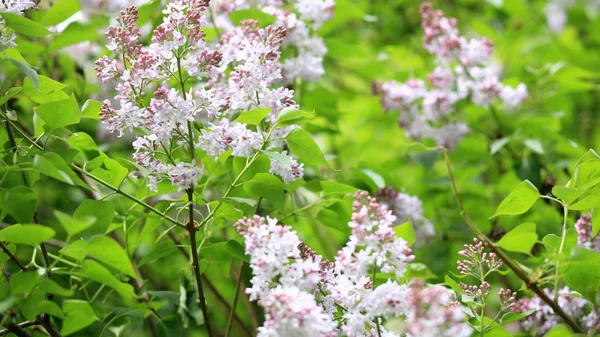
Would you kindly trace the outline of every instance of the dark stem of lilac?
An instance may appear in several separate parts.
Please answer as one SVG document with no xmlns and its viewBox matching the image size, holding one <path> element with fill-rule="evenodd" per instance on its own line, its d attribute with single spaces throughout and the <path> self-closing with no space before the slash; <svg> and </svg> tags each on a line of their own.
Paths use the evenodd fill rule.
<svg viewBox="0 0 600 337">
<path fill-rule="evenodd" d="M 479 228 L 473 219 L 466 213 L 457 189 L 447 148 L 443 148 L 447 169 L 449 175 L 452 191 L 460 211 L 462 217 L 470 228 L 484 244 L 502 260 L 526 285 L 530 289 L 535 293 L 546 303 L 550 306 L 557 315 L 561 317 L 566 324 L 576 333 L 585 333 L 585 331 L 577 324 L 573 318 L 566 314 L 562 308 L 541 289 L 540 289 L 536 283 L 532 281 L 522 268 L 519 266 L 499 248 L 495 244 L 492 240 L 485 235 Z"/>
<path fill-rule="evenodd" d="M 13 255 L 4 244 L 0 243 L 0 247 L 4 253 L 8 255 L 10 259 L 14 261 L 19 267 L 22 271 L 26 271 L 27 269 L 16 257 L 14 254 Z"/>
<path fill-rule="evenodd" d="M 211 327 L 207 309 L 205 296 L 202 284 L 202 278 L 200 270 L 198 251 L 196 240 L 196 234 L 197 230 L 194 219 L 193 196 L 193 188 L 187 189 L 188 200 L 190 204 L 189 209 L 189 218 L 187 228 L 189 234 L 191 249 L 192 262 L 198 295 L 199 304 L 202 311 L 207 332 L 209 337 L 213 337 L 213 333 Z"/>
</svg>

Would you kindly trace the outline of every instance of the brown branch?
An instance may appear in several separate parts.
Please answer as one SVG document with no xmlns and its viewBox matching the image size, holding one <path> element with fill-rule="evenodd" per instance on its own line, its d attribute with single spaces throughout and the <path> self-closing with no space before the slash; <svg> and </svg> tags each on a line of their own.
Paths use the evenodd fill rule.
<svg viewBox="0 0 600 337">
<path fill-rule="evenodd" d="M 8 255 L 10 259 L 14 261 L 19 267 L 22 271 L 27 271 L 27 268 L 18 260 L 14 254 L 13 255 L 4 244 L 0 243 L 0 247 L 4 253 Z"/>
<path fill-rule="evenodd" d="M 191 189 L 187 190 L 188 200 L 190 204 L 189 207 L 189 213 L 187 227 L 188 230 L 191 248 L 192 266 L 194 273 L 198 295 L 199 304 L 202 311 L 207 332 L 209 337 L 213 337 L 213 333 L 211 327 L 204 291 L 202 284 L 202 277 L 200 270 L 198 251 L 196 237 L 197 228 L 194 219 L 193 196 L 194 191 L 192 187 Z"/>
<path fill-rule="evenodd" d="M 28 327 L 38 325 L 38 322 L 36 321 L 27 321 L 20 323 L 16 324 L 14 323 L 17 327 L 22 329 Z M 12 331 L 7 328 L 4 329 L 0 330 L 0 336 L 6 335 Z"/>
<path fill-rule="evenodd" d="M 474 220 L 467 214 L 460 198 L 458 190 L 455 181 L 448 152 L 446 148 L 443 148 L 447 169 L 449 176 L 453 193 L 461 215 L 467 224 L 478 237 L 482 241 L 509 267 L 526 285 L 530 289 L 534 292 L 546 303 L 550 306 L 557 315 L 561 317 L 566 324 L 570 326 L 573 331 L 577 333 L 585 333 L 585 331 L 577 324 L 573 318 L 566 314 L 562 308 L 541 289 L 540 289 L 536 283 L 532 281 L 522 268 L 503 252 L 498 246 L 481 231 Z"/>
</svg>

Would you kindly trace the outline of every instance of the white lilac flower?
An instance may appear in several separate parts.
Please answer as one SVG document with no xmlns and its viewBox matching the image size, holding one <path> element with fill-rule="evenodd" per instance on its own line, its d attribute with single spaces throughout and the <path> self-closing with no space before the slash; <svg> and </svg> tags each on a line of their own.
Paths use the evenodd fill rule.
<svg viewBox="0 0 600 337">
<path fill-rule="evenodd" d="M 385 111 L 395 110 L 399 113 L 400 126 L 406 130 L 406 135 L 412 139 L 432 138 L 439 144 L 453 150 L 459 141 L 469 132 L 469 128 L 461 121 L 452 121 L 448 116 L 453 114 L 455 105 L 462 100 L 469 99 L 473 104 L 486 108 L 501 101 L 507 111 L 514 111 L 523 104 L 528 95 L 526 86 L 521 83 L 515 88 L 503 85 L 499 80 L 497 69 L 489 64 L 493 50 L 493 43 L 485 38 L 478 39 L 461 36 L 455 19 L 445 17 L 443 12 L 434 10 L 430 3 L 424 2 L 421 7 L 422 25 L 424 32 L 423 42 L 425 49 L 436 57 L 437 67 L 428 76 L 430 87 L 426 87 L 423 81 L 411 78 L 402 84 L 392 80 L 384 83 L 374 83 L 374 93 L 381 96 L 381 103 Z"/>
<path fill-rule="evenodd" d="M 19 15 L 23 15 L 25 10 L 32 8 L 36 6 L 37 2 L 32 1 L 28 0 L 4 0 L 0 2 L 0 13 L 11 13 Z"/>
<path fill-rule="evenodd" d="M 391 187 L 385 187 L 377 191 L 375 195 L 377 201 L 386 206 L 396 218 L 394 225 L 400 225 L 410 221 L 415 232 L 416 238 L 415 244 L 418 246 L 430 240 L 435 234 L 435 229 L 432 223 L 424 216 L 422 202 L 417 196 L 413 196 L 403 193 L 397 191 Z"/>
<path fill-rule="evenodd" d="M 287 151 L 283 151 L 281 154 L 287 159 L 280 161 L 274 158 L 271 158 L 269 173 L 280 176 L 286 184 L 293 182 L 298 179 L 302 178 L 304 174 L 304 164 L 298 162 L 297 160 L 290 156 L 287 156 Z"/>
<path fill-rule="evenodd" d="M 219 123 L 211 126 L 211 130 L 203 129 L 196 145 L 205 151 L 209 156 L 217 156 L 230 149 L 232 150 L 232 155 L 246 157 L 251 155 L 257 151 L 261 146 L 263 141 L 262 136 L 257 132 L 249 130 L 244 123 L 231 122 L 227 119 L 222 119 Z"/>
</svg>

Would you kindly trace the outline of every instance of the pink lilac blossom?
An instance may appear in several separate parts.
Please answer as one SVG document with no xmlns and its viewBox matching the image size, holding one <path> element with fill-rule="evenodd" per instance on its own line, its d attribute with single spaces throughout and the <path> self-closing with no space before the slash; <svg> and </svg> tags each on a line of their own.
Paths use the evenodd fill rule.
<svg viewBox="0 0 600 337">
<path fill-rule="evenodd" d="M 376 193 L 375 198 L 389 209 L 396 218 L 394 225 L 400 225 L 410 221 L 413 227 L 417 239 L 415 243 L 416 245 L 420 245 L 428 241 L 435 236 L 435 229 L 433 225 L 423 214 L 422 202 L 418 197 L 399 192 L 391 187 L 380 188 Z"/>
<path fill-rule="evenodd" d="M 117 94 L 114 101 L 104 100 L 100 113 L 101 119 L 111 132 L 124 133 L 134 131 L 140 134 L 134 143 L 136 163 L 141 167 L 151 189 L 156 190 L 158 183 L 168 178 L 180 190 L 187 189 L 196 184 L 203 170 L 193 167 L 196 161 L 177 162 L 169 154 L 169 149 L 194 147 L 203 149 L 208 156 L 216 157 L 230 150 L 232 156 L 251 156 L 263 146 L 270 149 L 283 147 L 281 139 L 269 144 L 267 133 L 250 126 L 230 120 L 237 114 L 256 108 L 270 108 L 271 112 L 267 120 L 271 129 L 281 109 L 297 106 L 293 99 L 293 91 L 276 85 L 281 78 L 280 48 L 287 31 L 281 24 L 259 29 L 257 21 L 243 21 L 239 27 L 231 27 L 213 47 L 206 44 L 203 28 L 208 25 L 208 0 L 186 0 L 170 2 L 163 11 L 163 21 L 152 33 L 150 45 L 145 46 L 140 43 L 141 34 L 136 22 L 138 17 L 136 7 L 129 7 L 121 12 L 116 25 L 109 27 L 106 33 L 109 41 L 107 48 L 117 56 L 113 59 L 105 56 L 96 61 L 97 76 L 104 82 L 116 81 Z M 273 163 L 273 171 L 289 182 L 302 177 L 303 165 L 293 159 L 289 169 Z M 285 137 L 294 126 L 271 132 Z M 198 133 L 193 126 L 196 120 L 202 120 L 204 126 Z M 170 79 L 178 83 L 177 89 L 162 85 Z"/>
<path fill-rule="evenodd" d="M 227 32 L 235 27 L 229 19 L 229 14 L 236 11 L 253 7 L 273 16 L 276 20 L 275 24 L 283 26 L 288 33 L 283 42 L 283 48 L 293 48 L 296 52 L 295 56 L 287 58 L 282 62 L 283 70 L 283 80 L 287 83 L 292 83 L 298 78 L 309 81 L 316 81 L 324 74 L 323 59 L 327 51 L 322 39 L 314 32 L 324 23 L 333 17 L 335 4 L 333 0 L 297 0 L 284 2 L 280 0 L 243 1 L 220 0 L 222 1 L 213 1 L 212 5 L 217 27 Z M 287 2 L 291 6 L 286 6 Z M 295 9 L 297 13 L 291 10 Z"/>
<path fill-rule="evenodd" d="M 497 258 L 496 254 L 492 252 L 485 252 L 485 248 L 482 241 L 480 241 L 475 237 L 472 244 L 465 244 L 463 250 L 459 251 L 459 254 L 466 258 L 457 262 L 457 268 L 460 274 L 473 276 L 482 282 L 486 274 L 492 271 L 498 270 L 503 264 L 501 260 Z"/>
<path fill-rule="evenodd" d="M 263 327 L 259 328 L 259 336 L 279 337 L 296 336 L 320 336 L 373 337 L 377 336 L 400 337 L 396 332 L 388 331 L 383 327 L 384 319 L 404 318 L 407 322 L 409 336 L 469 336 L 471 331 L 460 308 L 452 304 L 450 291 L 440 286 L 425 287 L 423 282 L 409 287 L 395 280 L 403 275 L 406 266 L 413 258 L 404 240 L 392 237 L 388 233 L 394 218 L 389 211 L 364 192 L 358 192 L 355 197 L 353 218 L 349 225 L 352 229 L 352 234 L 346 247 L 339 251 L 335 261 L 327 261 L 303 243 L 291 228 L 280 224 L 274 219 L 256 216 L 239 220 L 236 224 L 236 229 L 244 238 L 246 254 L 250 256 L 250 265 L 252 269 L 251 287 L 246 290 L 252 300 L 256 300 L 265 309 L 266 319 Z M 375 281 L 368 276 L 377 272 L 386 272 L 390 276 L 386 282 L 376 286 Z"/>
<path fill-rule="evenodd" d="M 516 312 L 526 312 L 531 311 L 532 313 L 519 321 L 521 329 L 524 331 L 534 333 L 536 337 L 545 335 L 548 331 L 562 322 L 561 318 L 554 313 L 553 309 L 537 296 L 531 298 L 523 298 L 515 302 L 513 309 Z M 584 319 L 584 313 L 588 302 L 576 293 L 566 287 L 559 290 L 558 295 L 558 304 L 564 311 L 569 316 L 580 322 Z M 543 289 L 548 296 L 553 297 L 553 291 L 549 289 Z"/>
<path fill-rule="evenodd" d="M 249 255 L 253 276 L 251 280 L 252 287 L 246 290 L 252 300 L 256 300 L 265 310 L 265 323 L 258 329 L 258 336 L 264 337 L 289 336 L 315 336 L 330 337 L 337 336 L 335 323 L 332 315 L 324 311 L 322 307 L 317 304 L 315 294 L 320 277 L 320 264 L 321 257 L 314 254 L 305 255 L 306 259 L 301 256 L 301 242 L 296 233 L 287 226 L 279 225 L 276 219 L 255 216 L 250 219 L 246 218 L 239 220 L 236 224 L 237 231 L 245 238 L 245 252 Z"/>
<path fill-rule="evenodd" d="M 469 100 L 476 105 L 486 108 L 498 101 L 502 102 L 507 111 L 514 111 L 526 100 L 528 94 L 525 84 L 519 84 L 515 89 L 499 82 L 496 69 L 489 64 L 493 49 L 492 41 L 484 38 L 479 39 L 463 37 L 459 32 L 456 19 L 445 17 L 442 11 L 435 11 L 430 3 L 424 2 L 421 7 L 422 25 L 424 32 L 423 42 L 425 49 L 436 57 L 437 67 L 428 75 L 429 87 L 422 80 L 410 79 L 403 83 L 392 81 L 374 84 L 373 92 L 381 97 L 381 103 L 386 111 L 399 111 L 399 125 L 406 130 L 407 137 L 415 139 L 432 138 L 439 145 L 454 149 L 458 143 L 469 131 L 468 125 L 459 121 L 452 121 L 456 104 L 461 101 Z"/>
<path fill-rule="evenodd" d="M 593 234 L 592 219 L 590 214 L 582 214 L 578 220 L 575 224 L 575 228 L 578 235 L 578 245 L 586 247 L 596 251 L 600 253 L 600 235 L 596 234 L 596 235 Z"/>
<path fill-rule="evenodd" d="M 408 329 L 407 336 L 412 337 L 470 337 L 473 331 L 465 320 L 466 316 L 460 307 L 453 300 L 453 294 L 446 287 L 438 286 L 424 287 L 424 283 L 420 281 L 413 281 L 407 297 L 408 305 L 414 309 L 409 311 L 406 322 Z"/>
</svg>

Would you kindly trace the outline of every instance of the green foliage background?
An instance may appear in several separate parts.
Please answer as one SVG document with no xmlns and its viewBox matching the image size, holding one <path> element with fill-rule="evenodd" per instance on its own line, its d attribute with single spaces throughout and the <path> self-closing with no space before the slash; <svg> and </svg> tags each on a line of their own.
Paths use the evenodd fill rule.
<svg viewBox="0 0 600 337">
<path fill-rule="evenodd" d="M 30 271 L 24 273 L 2 253 L 0 260 L 13 276 L 12 286 L 0 281 L 0 314 L 32 320 L 38 312 L 49 312 L 58 323 L 64 336 L 149 336 L 144 318 L 155 317 L 159 336 L 204 336 L 189 259 L 184 253 L 190 248 L 186 232 L 109 189 L 91 190 L 91 181 L 68 165 L 72 163 L 183 222 L 186 216 L 177 212 L 186 200 L 157 199 L 140 180 L 132 179 L 131 142 L 100 133 L 98 115 L 99 103 L 88 98 L 105 95 L 94 79 L 93 67 L 82 67 L 60 48 L 83 41 L 102 42 L 109 16 L 97 12 L 88 24 L 73 23 L 62 33 L 50 36 L 44 27 L 62 22 L 80 9 L 77 0 L 57 0 L 49 10 L 43 5 L 18 32 L 18 52 L 5 53 L 0 84 L 0 103 L 17 114 L 16 125 L 32 135 L 47 151 L 39 150 L 17 133 L 18 151 L 13 153 L 6 124 L 0 130 L 1 160 L 0 175 L 0 219 L 15 232 L 0 231 L 0 240 Z M 415 249 L 416 260 L 428 268 L 411 272 L 432 282 L 443 282 L 448 272 L 456 273 L 457 252 L 475 236 L 459 214 L 442 152 L 406 139 L 394 113 L 384 113 L 376 96 L 371 95 L 371 84 L 376 80 L 423 78 L 433 69 L 433 58 L 423 49 L 418 1 L 390 0 L 337 0 L 335 17 L 319 30 L 328 48 L 325 77 L 317 83 L 296 83 L 296 97 L 303 111 L 315 111 L 317 116 L 305 125 L 324 152 L 329 165 L 307 165 L 304 183 L 283 187 L 259 175 L 268 171 L 268 157 L 263 154 L 241 179 L 253 182 L 234 190 L 231 197 L 254 198 L 254 202 L 239 201 L 223 204 L 209 234 L 200 230 L 201 264 L 213 326 L 225 327 L 240 262 L 245 260 L 241 239 L 230 225 L 242 216 L 252 214 L 258 197 L 262 197 L 261 214 L 277 216 L 295 229 L 310 246 L 331 260 L 347 239 L 352 200 L 350 195 L 355 188 L 376 192 L 377 188 L 391 186 L 422 199 L 427 217 L 435 224 L 437 237 Z M 485 234 L 496 240 L 520 224 L 533 222 L 537 235 L 530 254 L 510 252 L 534 276 L 551 254 L 541 242 L 548 235 L 562 235 L 563 213 L 552 200 L 538 200 L 526 214 L 491 218 L 501 202 L 522 180 L 528 180 L 543 194 L 549 194 L 555 185 L 565 185 L 575 172 L 575 162 L 591 148 L 600 149 L 599 116 L 600 22 L 580 2 L 568 10 L 568 25 L 562 33 L 552 34 L 547 27 L 544 14 L 546 1 L 505 0 L 496 6 L 490 1 L 465 0 L 461 1 L 434 1 L 434 5 L 459 20 L 459 27 L 466 35 L 487 36 L 495 45 L 495 59 L 501 67 L 505 84 L 526 83 L 531 95 L 525 106 L 515 113 L 498 110 L 496 119 L 488 110 L 469 105 L 461 106 L 456 118 L 466 120 L 473 130 L 450 155 L 457 185 L 466 210 Z M 213 202 L 229 185 L 228 171 L 239 173 L 245 163 L 226 158 L 203 163 L 212 176 L 203 182 L 207 203 Z M 255 304 L 241 300 L 237 312 L 240 322 L 251 327 L 261 322 L 262 313 Z M 160 3 L 154 0 L 140 7 L 140 22 L 160 23 Z M 45 241 L 55 269 L 54 280 L 46 280 L 38 244 Z M 504 285 L 527 294 L 520 280 L 511 274 L 497 278 L 495 288 Z M 580 210 L 569 213 L 567 224 L 571 228 Z M 247 335 L 236 320 L 233 336 Z M 24 226 L 17 228 L 11 224 L 35 222 L 45 227 Z M 160 194 L 174 191 L 170 184 L 162 184 Z M 44 293 L 54 293 L 54 301 L 44 299 Z M 27 64 L 38 70 L 37 79 Z M 572 243 L 574 231 L 566 236 Z M 586 209 L 600 206 L 598 201 Z"/>
</svg>

